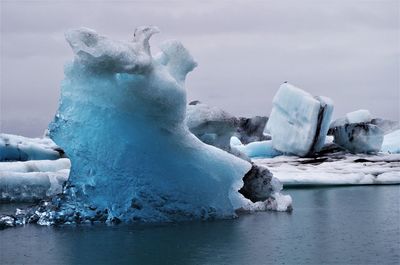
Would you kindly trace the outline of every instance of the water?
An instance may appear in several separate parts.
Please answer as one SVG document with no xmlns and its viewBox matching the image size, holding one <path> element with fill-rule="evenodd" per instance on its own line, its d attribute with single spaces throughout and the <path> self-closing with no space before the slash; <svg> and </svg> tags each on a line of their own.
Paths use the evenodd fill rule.
<svg viewBox="0 0 400 265">
<path fill-rule="evenodd" d="M 293 189 L 285 191 L 294 198 L 294 212 L 290 214 L 286 213 L 266 212 L 242 216 L 238 219 L 218 221 L 160 225 L 137 225 L 61 227 L 42 227 L 33 225 L 0 231 L 0 264 L 153 264 L 253 264 L 376 264 L 400 264 L 400 186 L 359 186 L 357 187 L 345 187 L 302 189 Z M 1 206 L 0 211 L 9 211 L 10 207 Z"/>
</svg>

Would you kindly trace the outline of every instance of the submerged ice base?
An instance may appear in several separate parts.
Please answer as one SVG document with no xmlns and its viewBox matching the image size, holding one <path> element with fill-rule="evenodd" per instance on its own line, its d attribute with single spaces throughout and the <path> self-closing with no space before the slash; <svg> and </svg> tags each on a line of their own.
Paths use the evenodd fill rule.
<svg viewBox="0 0 400 265">
<path fill-rule="evenodd" d="M 157 31 L 154 27 L 144 27 L 137 29 L 133 42 L 115 42 L 88 29 L 83 28 L 75 31 L 69 31 L 66 36 L 76 56 L 74 62 L 65 66 L 65 79 L 62 85 L 60 105 L 54 121 L 49 125 L 51 138 L 66 151 L 72 163 L 68 184 L 64 193 L 66 199 L 60 200 L 58 211 L 45 213 L 44 224 L 66 219 L 71 212 L 79 213 L 78 219 L 94 220 L 98 212 L 106 213 L 108 220 L 156 222 L 229 217 L 235 216 L 235 209 L 246 207 L 250 203 L 238 191 L 243 185 L 243 176 L 253 168 L 251 164 L 215 147 L 204 144 L 190 133 L 185 123 L 186 109 L 186 92 L 184 86 L 185 76 L 197 65 L 188 51 L 178 41 L 168 41 L 162 44 L 160 54 L 153 58 L 148 43 L 150 36 Z M 268 195 L 276 210 L 281 210 L 279 203 L 281 185 L 269 185 Z"/>
</svg>

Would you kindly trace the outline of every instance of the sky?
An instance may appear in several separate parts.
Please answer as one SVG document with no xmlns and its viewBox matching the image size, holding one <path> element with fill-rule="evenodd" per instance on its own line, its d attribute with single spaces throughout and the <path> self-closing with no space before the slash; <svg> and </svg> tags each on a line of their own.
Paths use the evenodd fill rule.
<svg viewBox="0 0 400 265">
<path fill-rule="evenodd" d="M 269 115 L 272 107 L 272 100 L 281 83 L 287 81 L 315 95 L 327 96 L 335 102 L 334 119 L 357 109 L 369 109 L 373 116 L 400 121 L 400 1 L 362 1 L 358 0 L 336 1 L 127 1 L 102 1 L 86 0 L 56 1 L 0 0 L 0 132 L 18 134 L 32 137 L 41 136 L 57 109 L 64 64 L 73 59 L 73 53 L 63 37 L 67 29 L 84 26 L 94 29 L 101 34 L 120 40 L 131 40 L 135 27 L 142 25 L 157 25 L 162 32 L 151 39 L 152 54 L 159 52 L 158 45 L 166 39 L 178 39 L 185 45 L 198 63 L 198 67 L 187 77 L 188 101 L 199 100 L 210 105 L 219 107 L 237 116 Z"/>
</svg>

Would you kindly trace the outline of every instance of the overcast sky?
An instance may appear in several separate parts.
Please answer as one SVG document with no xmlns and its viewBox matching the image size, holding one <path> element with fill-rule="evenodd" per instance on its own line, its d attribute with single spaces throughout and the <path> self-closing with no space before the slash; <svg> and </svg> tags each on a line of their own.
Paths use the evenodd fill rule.
<svg viewBox="0 0 400 265">
<path fill-rule="evenodd" d="M 64 63 L 74 58 L 72 52 L 64 39 L 63 33 L 69 28 L 86 26 L 112 38 L 130 40 L 137 25 L 158 25 L 162 32 L 151 39 L 153 53 L 158 51 L 158 43 L 171 38 L 179 39 L 190 51 L 199 65 L 187 78 L 188 100 L 198 99 L 210 105 L 218 106 L 236 115 L 269 115 L 273 96 L 282 82 L 288 81 L 315 95 L 322 95 L 332 98 L 335 103 L 334 117 L 339 117 L 348 112 L 362 108 L 369 109 L 374 116 L 399 120 L 400 66 L 400 1 L 350 1 L 206 1 L 200 2 L 177 1 L 1 1 L 0 131 L 31 136 L 40 136 L 56 111 Z"/>
</svg>

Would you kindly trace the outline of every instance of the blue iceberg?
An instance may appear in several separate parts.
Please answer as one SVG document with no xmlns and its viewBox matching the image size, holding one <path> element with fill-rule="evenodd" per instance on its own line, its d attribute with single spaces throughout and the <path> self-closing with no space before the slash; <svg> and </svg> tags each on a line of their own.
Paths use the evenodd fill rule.
<svg viewBox="0 0 400 265">
<path fill-rule="evenodd" d="M 189 131 L 185 121 L 186 113 L 186 92 L 184 85 L 186 75 L 196 67 L 196 62 L 180 42 L 174 40 L 165 42 L 161 46 L 161 53 L 153 57 L 150 51 L 149 38 L 159 30 L 155 27 L 140 27 L 135 32 L 132 42 L 114 41 L 89 29 L 83 28 L 66 32 L 66 38 L 75 53 L 75 60 L 65 66 L 65 79 L 62 84 L 59 108 L 53 122 L 49 126 L 51 139 L 64 149 L 71 161 L 70 176 L 62 198 L 58 202 L 57 210 L 43 212 L 38 223 L 43 224 L 62 222 L 103 220 L 138 221 L 151 222 L 234 217 L 236 209 L 251 209 L 253 203 L 237 191 L 243 186 L 243 177 L 255 167 L 250 163 L 215 147 L 203 143 Z M 264 196 L 269 198 L 265 202 L 267 209 L 287 210 L 291 202 L 290 196 L 280 195 L 281 184 L 274 178 Z"/>
</svg>

